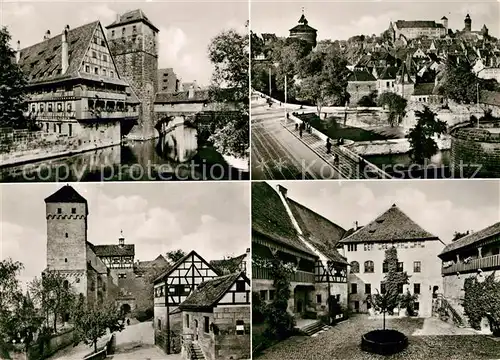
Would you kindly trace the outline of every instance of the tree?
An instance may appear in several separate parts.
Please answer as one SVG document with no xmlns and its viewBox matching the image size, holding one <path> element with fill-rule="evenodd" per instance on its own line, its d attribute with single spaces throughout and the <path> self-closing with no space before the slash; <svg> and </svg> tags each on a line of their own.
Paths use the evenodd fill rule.
<svg viewBox="0 0 500 360">
<path fill-rule="evenodd" d="M 214 66 L 209 94 L 211 101 L 218 104 L 220 108 L 215 114 L 214 123 L 214 130 L 209 139 L 220 153 L 246 158 L 249 154 L 249 100 L 248 96 L 249 84 L 248 68 L 249 64 L 249 36 L 239 34 L 233 30 L 222 32 L 212 39 L 208 49 L 209 58 Z"/>
<path fill-rule="evenodd" d="M 427 107 L 425 106 L 423 111 L 416 111 L 415 114 L 417 118 L 417 123 L 408 133 L 407 138 L 409 139 L 410 147 L 409 155 L 414 162 L 418 164 L 424 164 L 425 159 L 429 159 L 439 151 L 438 145 L 433 138 L 437 133 L 438 136 L 446 132 L 446 123 L 436 118 L 436 114 Z"/>
<path fill-rule="evenodd" d="M 365 95 L 359 99 L 361 100 L 358 101 L 358 105 L 362 107 L 375 107 L 376 105 L 376 101 L 377 93 L 376 91 L 372 91 L 369 95 Z"/>
<path fill-rule="evenodd" d="M 74 328 L 78 338 L 86 344 L 94 347 L 94 352 L 97 352 L 97 343 L 99 339 L 106 334 L 107 328 L 112 332 L 121 331 L 124 329 L 123 318 L 118 309 L 112 305 L 101 307 L 86 306 L 80 303 L 80 306 L 75 311 L 75 315 Z"/>
<path fill-rule="evenodd" d="M 15 63 L 15 51 L 9 45 L 11 37 L 6 27 L 0 28 L 0 127 L 11 127 L 16 129 L 29 128 L 35 124 L 24 117 L 23 112 L 25 111 L 24 92 L 27 82 L 24 74 L 19 66 Z"/>
<path fill-rule="evenodd" d="M 385 329 L 385 314 L 389 313 L 391 316 L 394 312 L 394 308 L 400 305 L 402 297 L 400 293 L 400 289 L 404 284 L 408 284 L 409 278 L 406 272 L 398 271 L 398 262 L 397 251 L 395 247 L 391 247 L 385 251 L 385 258 L 384 262 L 387 263 L 388 268 L 388 272 L 385 277 L 383 283 L 385 287 L 385 292 L 382 294 L 378 293 L 373 295 L 372 299 L 374 307 L 378 310 L 383 312 L 384 320 L 384 331 Z"/>
<path fill-rule="evenodd" d="M 322 107 L 329 102 L 339 104 L 343 104 L 348 97 L 347 90 L 347 79 L 349 75 L 349 71 L 347 68 L 347 62 L 333 50 L 326 53 L 313 52 L 302 61 L 300 65 L 301 69 L 300 75 L 301 81 L 299 87 L 298 95 L 302 98 L 316 105 L 318 116 L 320 116 Z"/>
<path fill-rule="evenodd" d="M 17 277 L 24 267 L 22 263 L 14 261 L 10 258 L 0 261 L 0 344 L 9 342 L 10 341 L 9 337 L 13 336 L 12 328 L 15 321 L 15 313 L 20 301 L 22 294 Z"/>
<path fill-rule="evenodd" d="M 35 335 L 40 328 L 43 322 L 43 317 L 35 307 L 28 293 L 24 295 L 20 293 L 16 297 L 16 304 L 14 308 L 13 315 L 9 324 L 9 332 L 11 333 L 11 337 L 16 339 L 19 342 L 23 342 L 25 350 L 26 351 L 33 340 Z"/>
<path fill-rule="evenodd" d="M 378 101 L 379 106 L 387 107 L 389 111 L 388 121 L 391 127 L 400 123 L 405 114 L 405 110 L 407 105 L 407 100 L 395 93 L 389 92 L 384 92 L 379 96 Z"/>
<path fill-rule="evenodd" d="M 167 259 L 174 263 L 176 262 L 185 256 L 186 256 L 186 254 L 183 250 L 179 249 L 175 250 L 173 250 L 166 253 L 166 255 Z"/>
<path fill-rule="evenodd" d="M 469 230 L 466 230 L 468 231 L 462 233 L 457 231 L 455 231 L 452 239 L 452 242 L 457 240 L 470 234 Z"/>
<path fill-rule="evenodd" d="M 34 300 L 38 302 L 42 311 L 45 316 L 47 326 L 49 326 L 49 321 L 52 320 L 52 328 L 55 333 L 57 330 L 57 323 L 58 317 L 64 321 L 64 318 L 75 301 L 75 296 L 66 278 L 61 273 L 53 271 L 50 271 L 43 274 L 41 278 L 36 278 L 29 284 L 29 288 L 33 296 Z"/>
</svg>

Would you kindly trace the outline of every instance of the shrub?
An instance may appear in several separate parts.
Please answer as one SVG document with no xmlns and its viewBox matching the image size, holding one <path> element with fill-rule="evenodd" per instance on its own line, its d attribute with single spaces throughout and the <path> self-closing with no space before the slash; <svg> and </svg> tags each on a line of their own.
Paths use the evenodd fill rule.
<svg viewBox="0 0 500 360">
<path fill-rule="evenodd" d="M 265 302 L 263 302 L 261 297 L 260 297 L 259 293 L 254 291 L 253 293 L 252 291 L 252 323 L 255 324 L 260 324 L 264 322 L 265 320 L 266 306 Z"/>
<path fill-rule="evenodd" d="M 152 319 L 154 315 L 154 311 L 152 308 L 148 308 L 144 310 L 139 310 L 135 312 L 134 316 L 138 321 L 143 322 L 147 321 Z"/>
<path fill-rule="evenodd" d="M 476 329 L 480 329 L 480 324 L 483 317 L 487 317 L 490 323 L 492 328 L 497 328 L 500 323 L 500 301 L 497 300 L 500 298 L 500 281 L 495 280 L 495 272 L 488 276 L 483 282 L 479 282 L 477 278 L 466 278 L 464 285 L 465 294 L 463 302 L 464 312 L 468 318 L 471 326 Z"/>
<path fill-rule="evenodd" d="M 418 295 L 414 294 L 413 295 L 408 291 L 403 295 L 401 297 L 399 306 L 402 308 L 406 309 L 406 315 L 409 316 L 416 316 L 415 309 L 415 303 L 418 299 Z"/>
</svg>

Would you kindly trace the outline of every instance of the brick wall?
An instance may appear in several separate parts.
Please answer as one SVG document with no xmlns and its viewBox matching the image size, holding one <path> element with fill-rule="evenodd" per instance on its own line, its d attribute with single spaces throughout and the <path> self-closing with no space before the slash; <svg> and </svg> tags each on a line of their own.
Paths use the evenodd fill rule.
<svg viewBox="0 0 500 360">
<path fill-rule="evenodd" d="M 476 176 L 495 177 L 500 177 L 500 138 L 499 134 L 492 134 L 484 129 L 461 128 L 453 131 L 451 143 L 451 163 L 454 167 L 456 172 L 460 171 L 461 164 L 474 164 L 481 165 L 481 168 Z M 477 168 L 473 168 L 472 172 Z"/>
</svg>

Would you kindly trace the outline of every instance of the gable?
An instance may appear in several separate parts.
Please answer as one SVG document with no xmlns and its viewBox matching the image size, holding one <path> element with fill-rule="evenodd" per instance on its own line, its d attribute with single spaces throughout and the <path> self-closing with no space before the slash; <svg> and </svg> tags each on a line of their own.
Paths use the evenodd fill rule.
<svg viewBox="0 0 500 360">
<path fill-rule="evenodd" d="M 86 50 L 79 67 L 79 72 L 97 75 L 101 78 L 119 78 L 119 74 L 113 58 L 109 49 L 109 47 L 101 25 L 100 24 L 95 29 L 89 40 Z"/>
<path fill-rule="evenodd" d="M 234 282 L 231 287 L 227 290 L 217 303 L 216 305 L 235 305 L 250 304 L 250 299 L 251 287 L 249 279 L 242 275 L 240 275 Z"/>
</svg>

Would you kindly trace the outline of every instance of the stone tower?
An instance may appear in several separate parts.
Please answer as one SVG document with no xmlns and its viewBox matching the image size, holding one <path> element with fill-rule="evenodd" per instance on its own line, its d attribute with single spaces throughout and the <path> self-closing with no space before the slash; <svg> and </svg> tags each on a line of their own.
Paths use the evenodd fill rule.
<svg viewBox="0 0 500 360">
<path fill-rule="evenodd" d="M 300 39 L 308 43 L 311 47 L 311 49 L 315 47 L 317 43 L 317 30 L 308 25 L 308 21 L 305 17 L 303 9 L 302 14 L 296 26 L 289 30 L 290 33 L 289 38 L 295 38 Z"/>
<path fill-rule="evenodd" d="M 106 27 L 109 47 L 118 69 L 121 78 L 128 82 L 141 102 L 139 122 L 131 131 L 128 138 L 140 140 L 146 140 L 157 136 L 155 128 L 154 111 L 154 101 L 155 95 L 158 90 L 157 78 L 158 62 L 158 30 L 145 15 L 142 10 L 138 9 L 117 16 L 116 21 Z"/>
<path fill-rule="evenodd" d="M 87 254 L 86 250 L 87 246 L 87 225 L 88 207 L 86 199 L 84 198 L 70 186 L 66 185 L 45 199 L 46 207 L 47 235 L 47 271 L 58 271 L 64 274 L 79 293 L 86 293 Z"/>
<path fill-rule="evenodd" d="M 470 32 L 472 27 L 472 25 L 471 27 L 472 21 L 469 14 L 467 14 L 464 20 L 464 30 Z"/>
</svg>

